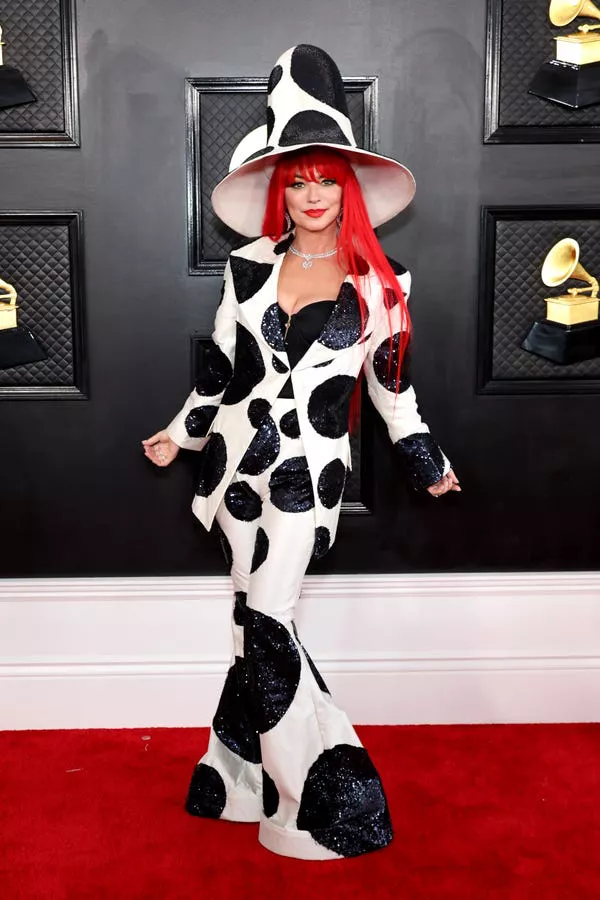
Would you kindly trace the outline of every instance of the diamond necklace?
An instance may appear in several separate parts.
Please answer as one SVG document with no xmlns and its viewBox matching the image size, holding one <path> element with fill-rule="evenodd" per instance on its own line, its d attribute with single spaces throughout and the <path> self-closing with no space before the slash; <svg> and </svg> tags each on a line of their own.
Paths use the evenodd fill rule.
<svg viewBox="0 0 600 900">
<path fill-rule="evenodd" d="M 313 264 L 312 259 L 320 259 L 329 257 L 337 253 L 337 247 L 332 250 L 322 253 L 304 253 L 298 250 L 292 245 L 288 249 L 295 255 L 303 258 L 302 266 L 305 270 L 311 268 Z"/>
</svg>

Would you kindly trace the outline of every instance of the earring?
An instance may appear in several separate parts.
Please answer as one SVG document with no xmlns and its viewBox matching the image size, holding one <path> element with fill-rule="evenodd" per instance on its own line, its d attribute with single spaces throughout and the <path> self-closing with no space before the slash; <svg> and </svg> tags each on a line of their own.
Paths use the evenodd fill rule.
<svg viewBox="0 0 600 900">
<path fill-rule="evenodd" d="M 339 212 L 336 218 L 336 221 L 339 227 L 341 227 L 343 219 L 343 207 L 341 207 Z"/>
<path fill-rule="evenodd" d="M 284 227 L 284 231 L 287 232 L 291 230 L 292 228 L 292 220 L 287 210 L 285 212 Z"/>
</svg>

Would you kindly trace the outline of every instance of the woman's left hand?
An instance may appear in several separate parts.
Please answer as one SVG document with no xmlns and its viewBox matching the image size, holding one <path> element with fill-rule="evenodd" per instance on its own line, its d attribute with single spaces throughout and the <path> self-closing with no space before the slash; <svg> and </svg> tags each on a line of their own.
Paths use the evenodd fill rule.
<svg viewBox="0 0 600 900">
<path fill-rule="evenodd" d="M 455 474 L 451 468 L 448 473 L 440 480 L 427 488 L 427 491 L 435 497 L 439 497 L 449 491 L 460 491 L 462 490 Z"/>
</svg>

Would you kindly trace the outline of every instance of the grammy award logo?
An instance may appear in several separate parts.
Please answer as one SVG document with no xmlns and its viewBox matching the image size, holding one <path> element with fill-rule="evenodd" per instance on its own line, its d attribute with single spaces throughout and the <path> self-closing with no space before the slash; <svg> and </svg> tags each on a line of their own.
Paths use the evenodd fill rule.
<svg viewBox="0 0 600 900">
<path fill-rule="evenodd" d="M 39 361 L 47 358 L 47 354 L 37 341 L 32 332 L 26 327 L 18 323 L 17 314 L 17 292 L 13 286 L 0 278 L 0 369 L 3 369 Z"/>
<path fill-rule="evenodd" d="M 577 32 L 555 36 L 556 58 L 543 64 L 536 74 L 529 89 L 529 93 L 574 109 L 600 103 L 600 30 L 600 24 L 587 23 L 577 26 Z M 592 0 L 550 0 L 549 17 L 552 24 L 558 27 L 565 27 L 581 17 L 600 21 L 600 10 Z"/>
<path fill-rule="evenodd" d="M 0 24 L 0 108 L 7 108 L 30 103 L 35 102 L 37 99 L 29 87 L 20 71 L 16 68 L 4 65 L 3 50 L 5 43 L 2 39 L 3 33 L 3 29 Z"/>
<path fill-rule="evenodd" d="M 583 361 L 600 355 L 599 290 L 598 280 L 587 272 L 580 262 L 580 246 L 576 240 L 568 237 L 561 240 L 553 246 L 545 258 L 541 272 L 542 282 L 549 287 L 558 287 L 570 279 L 586 282 L 587 286 L 568 289 L 566 293 L 546 298 L 547 312 L 546 319 L 533 324 L 522 345 L 523 349 L 562 365 Z"/>
</svg>

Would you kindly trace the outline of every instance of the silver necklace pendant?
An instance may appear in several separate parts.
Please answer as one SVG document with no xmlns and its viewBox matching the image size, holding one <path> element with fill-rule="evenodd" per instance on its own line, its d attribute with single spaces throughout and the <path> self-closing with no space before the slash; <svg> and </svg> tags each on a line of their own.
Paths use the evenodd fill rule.
<svg viewBox="0 0 600 900">
<path fill-rule="evenodd" d="M 321 259 L 330 257 L 337 253 L 337 247 L 327 252 L 314 254 L 300 252 L 290 244 L 289 250 L 296 256 L 303 258 L 302 267 L 305 269 L 310 269 L 313 264 L 313 259 Z"/>
<path fill-rule="evenodd" d="M 313 264 L 312 259 L 308 258 L 307 258 L 303 260 L 302 264 L 302 268 L 305 269 L 309 269 L 311 268 Z"/>
</svg>

